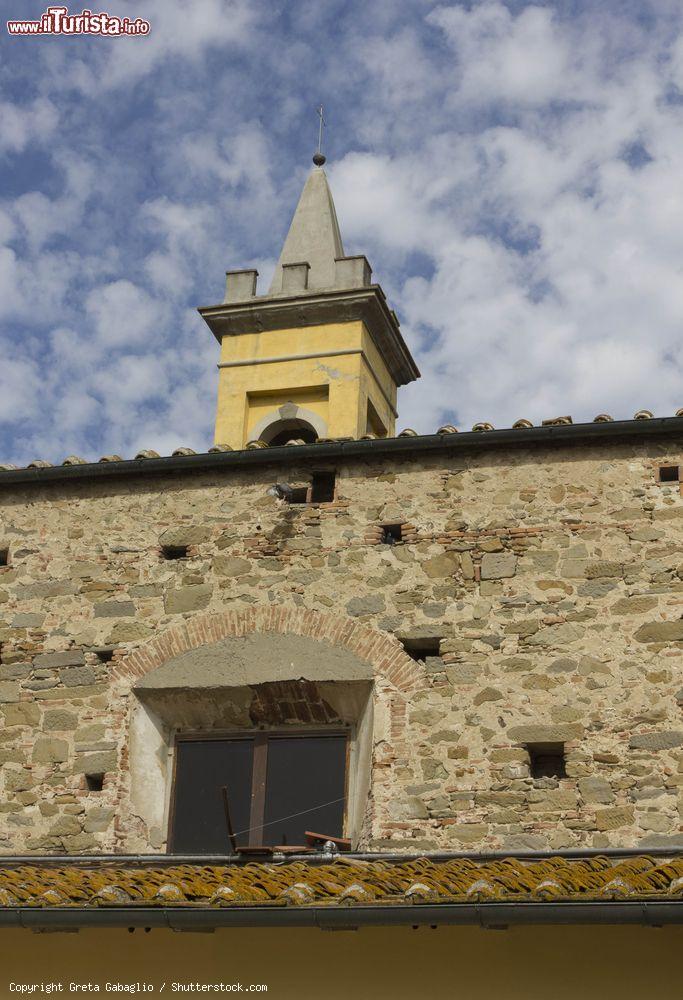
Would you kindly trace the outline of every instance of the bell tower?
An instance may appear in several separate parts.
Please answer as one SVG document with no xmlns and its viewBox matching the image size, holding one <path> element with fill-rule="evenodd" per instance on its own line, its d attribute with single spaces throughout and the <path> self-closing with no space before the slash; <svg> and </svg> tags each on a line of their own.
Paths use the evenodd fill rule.
<svg viewBox="0 0 683 1000">
<path fill-rule="evenodd" d="M 358 438 L 368 433 L 381 437 L 395 434 L 397 388 L 418 378 L 420 374 L 399 330 L 397 315 L 389 308 L 380 285 L 372 283 L 370 265 L 364 256 L 345 256 L 332 195 L 323 166 L 326 158 L 318 151 L 297 206 L 267 294 L 257 295 L 257 270 L 227 271 L 225 298 L 222 304 L 198 309 L 221 346 L 215 442 L 240 450 L 253 440 L 275 447 L 293 439 Z"/>
</svg>

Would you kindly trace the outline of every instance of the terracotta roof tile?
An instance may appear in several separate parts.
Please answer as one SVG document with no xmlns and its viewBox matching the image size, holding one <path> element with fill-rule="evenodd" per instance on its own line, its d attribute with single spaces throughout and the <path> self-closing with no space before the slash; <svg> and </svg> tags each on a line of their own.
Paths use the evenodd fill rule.
<svg viewBox="0 0 683 1000">
<path fill-rule="evenodd" d="M 151 906 L 155 907 L 294 906 L 392 905 L 405 903 L 524 902 L 542 901 L 683 900 L 683 855 L 660 860 L 644 855 L 616 859 L 598 855 L 572 859 L 559 857 L 528 860 L 517 858 L 475 860 L 461 857 L 448 859 L 363 860 L 346 855 L 320 863 L 306 860 L 226 864 L 116 865 L 113 858 L 103 862 L 25 863 L 0 867 L 0 907 L 84 907 Z"/>
</svg>

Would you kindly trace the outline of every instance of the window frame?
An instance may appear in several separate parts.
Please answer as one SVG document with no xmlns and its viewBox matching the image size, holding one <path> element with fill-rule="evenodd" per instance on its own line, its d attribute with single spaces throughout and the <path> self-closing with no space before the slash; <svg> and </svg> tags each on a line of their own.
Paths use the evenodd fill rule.
<svg viewBox="0 0 683 1000">
<path fill-rule="evenodd" d="M 172 752 L 171 784 L 167 830 L 167 854 L 176 854 L 173 836 L 177 803 L 176 795 L 177 785 L 178 744 L 183 742 L 202 741 L 220 742 L 224 741 L 247 740 L 253 742 L 252 784 L 250 802 L 250 831 L 248 843 L 240 845 L 247 849 L 272 847 L 277 850 L 277 845 L 264 844 L 264 826 L 267 790 L 266 781 L 268 758 L 268 741 L 280 738 L 300 738 L 343 737 L 345 741 L 344 752 L 344 798 L 341 837 L 345 837 L 349 823 L 350 763 L 353 734 L 351 726 L 342 727 L 312 728 L 294 726 L 290 728 L 279 727 L 274 729 L 176 732 L 173 737 Z M 232 846 L 226 833 L 226 854 L 233 855 Z M 260 824 L 254 824 L 255 811 Z"/>
</svg>

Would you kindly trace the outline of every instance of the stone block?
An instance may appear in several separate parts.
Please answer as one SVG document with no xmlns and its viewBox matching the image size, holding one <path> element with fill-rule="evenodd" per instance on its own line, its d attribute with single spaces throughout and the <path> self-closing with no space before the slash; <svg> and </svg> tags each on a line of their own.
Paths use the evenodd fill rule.
<svg viewBox="0 0 683 1000">
<path fill-rule="evenodd" d="M 632 749 L 640 749 L 656 751 L 668 749 L 672 749 L 683 746 L 683 732 L 677 731 L 660 731 L 635 735 L 629 741 L 629 747 Z"/>
<path fill-rule="evenodd" d="M 532 635 L 538 632 L 540 627 L 538 620 L 534 619 L 520 620 L 522 621 L 513 622 L 505 626 L 504 630 L 506 634 L 518 635 L 524 637 Z"/>
<path fill-rule="evenodd" d="M 41 708 L 33 702 L 24 701 L 6 705 L 2 710 L 2 714 L 4 718 L 4 724 L 6 727 L 15 726 L 38 726 L 41 716 Z"/>
<path fill-rule="evenodd" d="M 30 789 L 33 783 L 32 772 L 24 768 L 20 770 L 7 768 L 3 769 L 5 791 L 8 793 L 18 792 Z"/>
<path fill-rule="evenodd" d="M 615 578 L 621 578 L 624 574 L 624 567 L 622 563 L 614 561 L 602 560 L 588 563 L 585 570 L 586 579 Z"/>
<path fill-rule="evenodd" d="M 37 600 L 48 599 L 56 597 L 74 595 L 77 591 L 77 587 L 73 582 L 66 580 L 60 581 L 42 581 L 27 585 L 21 585 L 16 587 L 15 592 L 15 596 L 19 601 L 30 600 Z"/>
<path fill-rule="evenodd" d="M 107 643 L 114 644 L 142 641 L 148 638 L 154 634 L 154 629 L 148 625 L 140 621 L 121 621 L 116 624 L 108 635 Z"/>
<path fill-rule="evenodd" d="M 189 525 L 179 525 L 170 527 L 163 531 L 159 537 L 159 541 L 162 546 L 176 547 L 191 546 L 200 544 L 206 542 L 211 538 L 212 530 L 210 526 L 187 524 Z"/>
<path fill-rule="evenodd" d="M 421 564 L 422 571 L 430 578 L 435 579 L 451 577 L 457 572 L 460 566 L 460 558 L 457 553 L 448 551 L 432 557 Z"/>
<path fill-rule="evenodd" d="M 19 613 L 12 618 L 11 627 L 16 629 L 31 628 L 41 628 L 45 620 L 45 615 L 36 613 Z"/>
<path fill-rule="evenodd" d="M 428 810 L 423 800 L 414 796 L 410 796 L 397 804 L 398 808 L 395 814 L 396 818 L 401 819 L 427 819 L 429 815 Z"/>
<path fill-rule="evenodd" d="M 473 699 L 473 704 L 477 706 L 487 702 L 493 702 L 501 700 L 504 696 L 503 692 L 493 687 L 486 687 L 476 694 Z"/>
<path fill-rule="evenodd" d="M 489 828 L 487 824 L 460 824 L 452 825 L 447 828 L 448 837 L 466 845 L 477 843 L 484 839 L 488 833 Z"/>
<path fill-rule="evenodd" d="M 211 584 L 196 584 L 167 591 L 165 598 L 165 609 L 168 614 L 176 614 L 190 612 L 204 609 L 209 605 L 213 591 Z"/>
<path fill-rule="evenodd" d="M 619 599 L 612 605 L 610 609 L 613 614 L 625 615 L 630 614 L 637 615 L 642 614 L 656 607 L 658 603 L 658 598 L 649 596 L 634 596 Z"/>
<path fill-rule="evenodd" d="M 515 763 L 528 764 L 529 760 L 529 756 L 526 750 L 518 748 L 501 748 L 490 751 L 489 756 L 489 760 L 493 763 Z"/>
<path fill-rule="evenodd" d="M 663 531 L 651 525 L 633 530 L 629 532 L 629 538 L 634 541 L 649 542 L 659 540 L 663 535 Z"/>
<path fill-rule="evenodd" d="M 648 623 L 641 626 L 635 633 L 635 638 L 640 642 L 654 643 L 655 642 L 664 642 L 683 641 L 683 618 L 676 621 L 667 621 Z"/>
<path fill-rule="evenodd" d="M 47 731 L 63 731 L 76 730 L 78 723 L 78 718 L 77 713 L 62 709 L 46 710 L 43 722 L 43 729 Z"/>
<path fill-rule="evenodd" d="M 528 637 L 525 641 L 527 645 L 553 648 L 558 646 L 562 646 L 580 640 L 585 635 L 585 629 L 575 623 L 567 622 L 549 626 L 542 629 L 537 633 Z"/>
<path fill-rule="evenodd" d="M 117 766 L 117 755 L 115 750 L 111 750 L 94 753 L 77 755 L 73 769 L 74 773 L 99 774 L 114 771 Z"/>
<path fill-rule="evenodd" d="M 49 829 L 49 834 L 56 837 L 71 836 L 81 833 L 82 829 L 81 823 L 75 816 L 67 815 L 60 815 L 51 825 Z"/>
<path fill-rule="evenodd" d="M 77 687 L 95 684 L 97 678 L 94 668 L 87 665 L 64 668 L 59 671 L 59 677 L 61 682 L 68 687 Z"/>
<path fill-rule="evenodd" d="M 11 703 L 19 701 L 20 697 L 20 687 L 18 682 L 14 681 L 0 681 L 0 704 Z"/>
<path fill-rule="evenodd" d="M 60 763 L 68 760 L 69 746 L 66 740 L 44 737 L 38 737 L 34 746 L 32 760 L 36 763 Z"/>
<path fill-rule="evenodd" d="M 94 607 L 94 618 L 114 618 L 133 617 L 135 614 L 135 604 L 131 601 L 105 601 L 97 603 Z"/>
<path fill-rule="evenodd" d="M 46 653 L 36 656 L 34 660 L 34 666 L 41 668 L 55 668 L 71 666 L 78 666 L 85 663 L 84 653 L 80 650 L 69 650 L 57 652 Z"/>
<path fill-rule="evenodd" d="M 615 830 L 632 824 L 634 820 L 634 807 L 614 807 L 596 811 L 596 821 L 597 829 L 602 832 Z"/>
<path fill-rule="evenodd" d="M 349 615 L 353 617 L 357 617 L 369 614 L 375 614 L 385 611 L 385 599 L 383 594 L 374 594 L 363 597 L 356 597 L 347 602 L 346 609 Z"/>
<path fill-rule="evenodd" d="M 487 553 L 482 557 L 481 570 L 481 576 L 482 580 L 493 580 L 513 577 L 516 571 L 517 557 L 511 553 L 506 552 L 504 553 Z"/>
<path fill-rule="evenodd" d="M 611 786 L 607 780 L 598 776 L 587 776 L 579 779 L 578 784 L 581 796 L 586 803 L 596 803 L 607 804 L 613 801 L 614 797 L 614 793 Z"/>
<path fill-rule="evenodd" d="M 224 555 L 219 555 L 213 558 L 213 571 L 219 575 L 231 577 L 240 577 L 251 572 L 252 568 L 252 564 L 249 560 L 239 557 Z"/>
<path fill-rule="evenodd" d="M 85 833 L 91 833 L 106 832 L 111 824 L 115 814 L 115 810 L 110 807 L 97 807 L 87 811 L 84 827 Z"/>
<path fill-rule="evenodd" d="M 530 723 L 524 725 L 512 726 L 507 730 L 507 734 L 510 739 L 523 744 L 538 743 L 562 743 L 578 739 L 583 736 L 584 727 L 578 723 L 555 725 Z"/>
<path fill-rule="evenodd" d="M 576 811 L 578 804 L 578 798 L 575 792 L 563 789 L 545 789 L 531 792 L 529 797 L 531 810 L 535 812 L 557 812 Z"/>
<path fill-rule="evenodd" d="M 579 596 L 597 599 L 604 597 L 611 591 L 616 589 L 618 585 L 616 581 L 602 580 L 590 580 L 585 583 L 580 585 L 577 592 Z"/>
</svg>

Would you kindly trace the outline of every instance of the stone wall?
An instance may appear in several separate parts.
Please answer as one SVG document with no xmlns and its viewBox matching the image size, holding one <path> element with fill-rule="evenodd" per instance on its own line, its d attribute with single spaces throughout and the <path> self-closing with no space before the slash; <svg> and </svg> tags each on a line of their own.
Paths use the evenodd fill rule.
<svg viewBox="0 0 683 1000">
<path fill-rule="evenodd" d="M 374 714 L 371 794 L 359 847 L 470 850 L 683 844 L 683 678 L 683 503 L 678 484 L 657 483 L 659 464 L 683 464 L 680 443 L 642 442 L 541 446 L 350 463 L 338 468 L 338 499 L 332 504 L 293 507 L 265 495 L 273 481 L 301 482 L 306 472 L 295 464 L 224 472 L 10 487 L 0 481 L 0 550 L 9 548 L 8 566 L 0 568 L 0 852 L 163 850 L 165 829 L 150 831 L 131 808 L 128 735 L 136 664 L 162 639 L 172 656 L 181 636 L 204 630 L 200 641 L 217 641 L 211 622 L 233 621 L 233 634 L 268 611 L 286 630 L 316 637 L 323 620 L 331 641 L 346 642 L 373 665 L 380 693 L 390 664 L 405 681 Z M 564 742 L 567 777 L 531 778 L 526 743 Z M 440 654 L 418 664 L 408 660 L 398 639 L 440 638 Z M 403 524 L 403 542 L 382 545 L 379 524 Z M 162 546 L 188 546 L 187 559 L 163 559 Z M 105 774 L 103 790 L 87 789 L 85 774 Z"/>
</svg>

